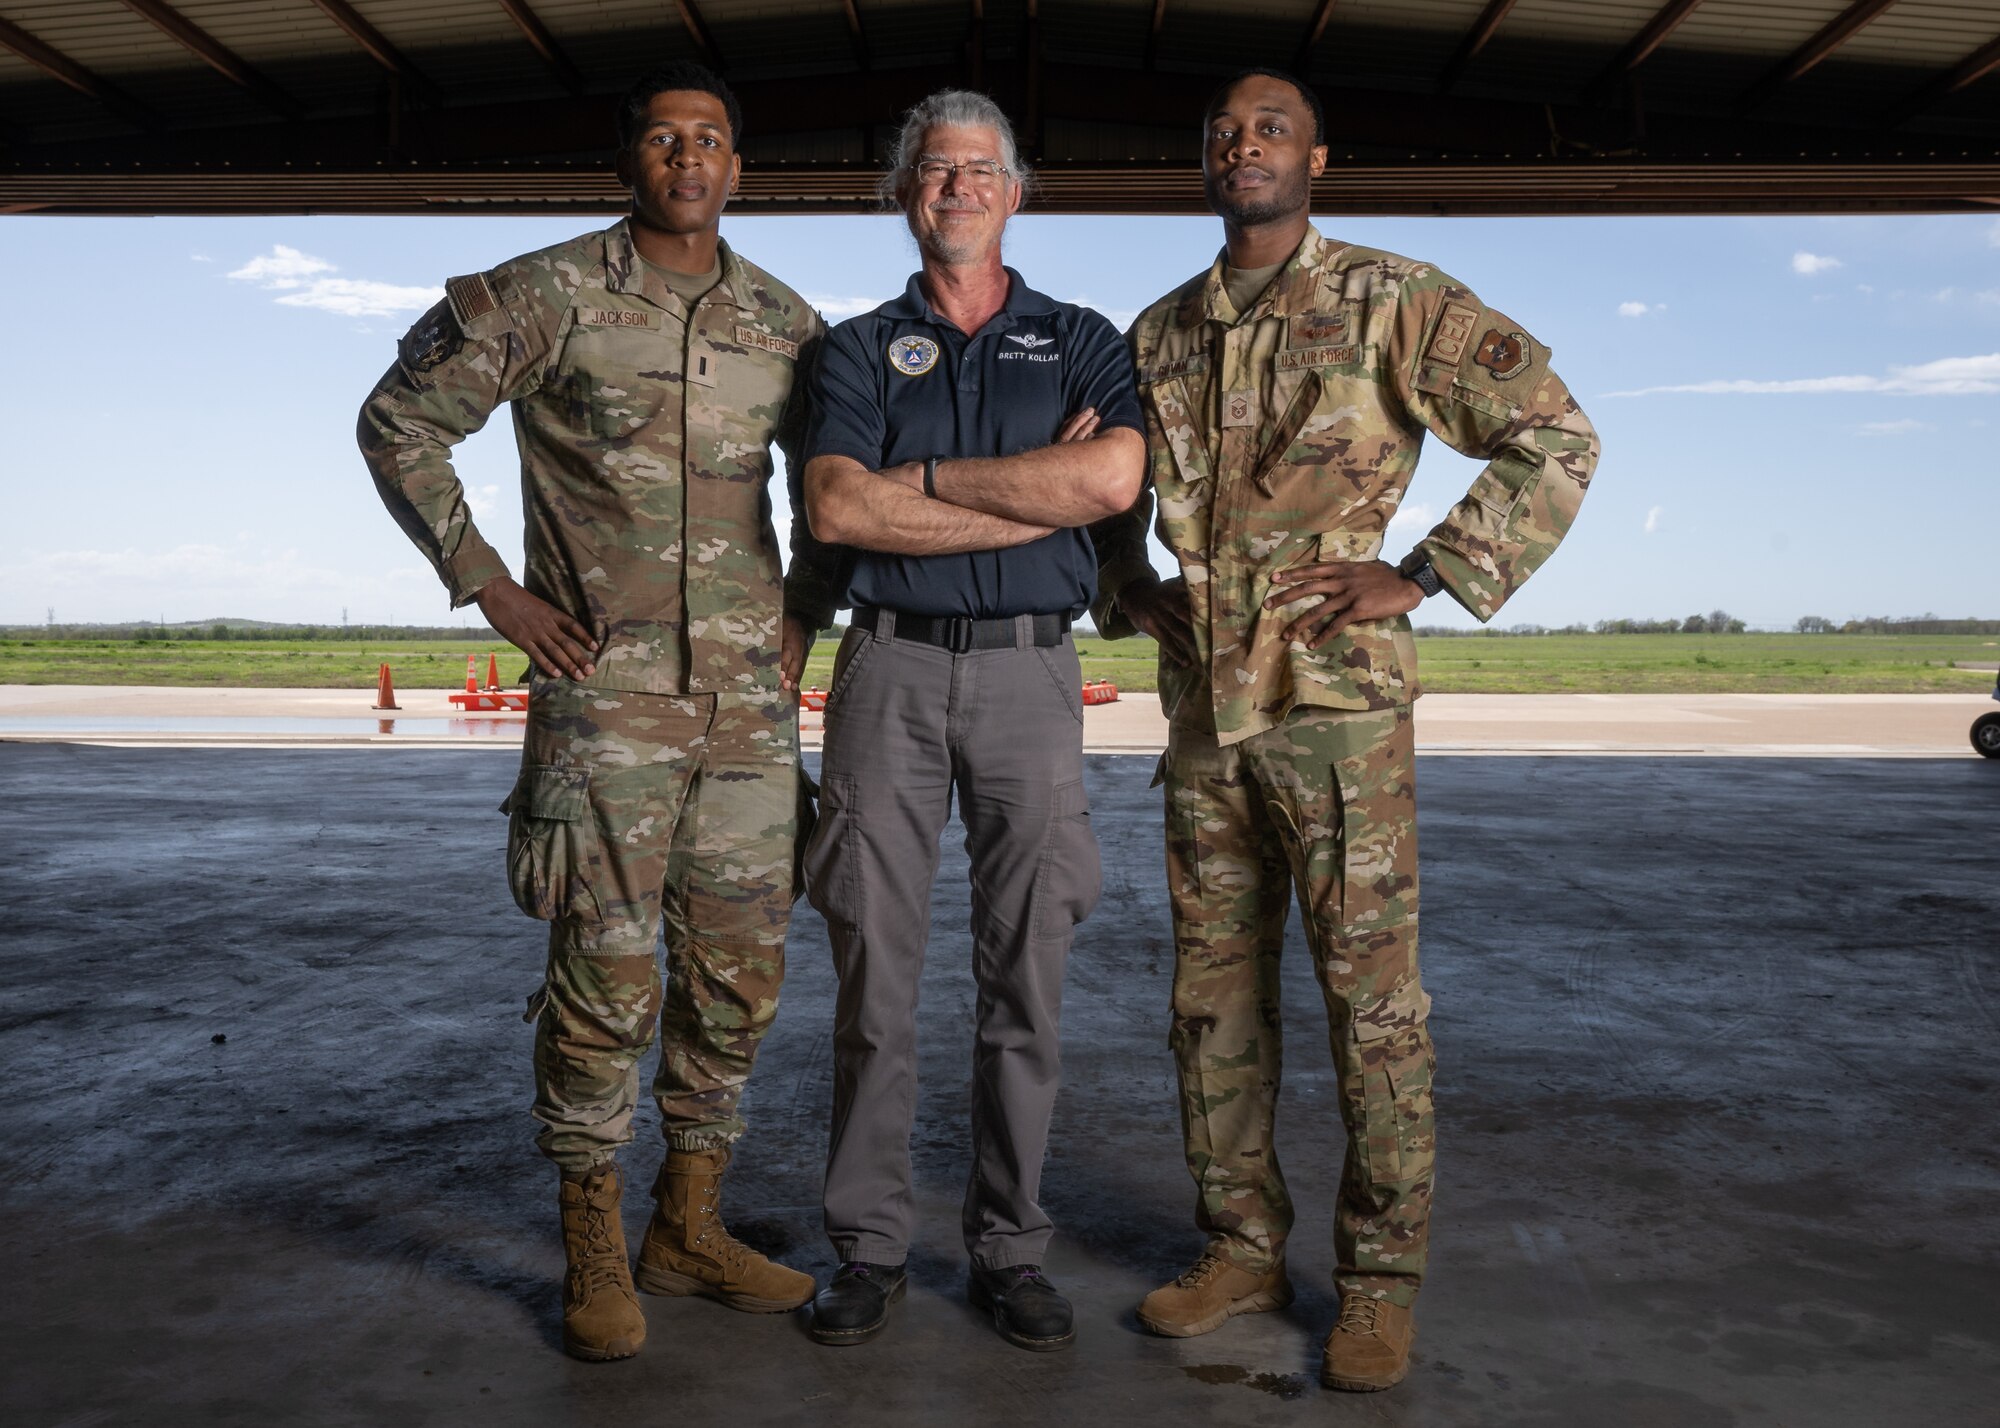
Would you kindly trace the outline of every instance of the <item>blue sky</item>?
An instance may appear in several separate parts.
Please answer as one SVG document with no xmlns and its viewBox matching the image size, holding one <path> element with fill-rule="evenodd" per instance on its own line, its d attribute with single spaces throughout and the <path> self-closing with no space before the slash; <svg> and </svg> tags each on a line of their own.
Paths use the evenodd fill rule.
<svg viewBox="0 0 2000 1428">
<path fill-rule="evenodd" d="M 1322 232 L 1434 261 L 1541 338 L 1604 437 L 1605 461 L 1569 541 L 1502 614 L 1501 623 L 1680 616 L 1721 606 L 1761 627 L 1787 627 L 1802 614 L 2000 615 L 1993 551 L 2000 421 L 2000 217 L 1353 219 L 1320 216 Z M 0 219 L 8 340 L 0 357 L 0 623 L 109 620 L 230 616 L 328 622 L 452 623 L 442 588 L 380 507 L 352 443 L 354 413 L 406 327 L 449 277 L 559 240 L 586 226 L 573 219 L 409 218 L 75 219 Z M 1028 217 L 1009 230 L 1008 259 L 1040 290 L 1100 307 L 1118 323 L 1210 262 L 1221 238 L 1215 219 Z M 724 218 L 730 241 L 839 318 L 898 293 L 914 262 L 895 218 Z M 464 447 L 460 467 L 484 531 L 518 568 L 521 516 L 510 427 L 498 419 Z M 1477 466 L 1431 440 L 1389 547 L 1397 555 L 1464 492 Z M 1472 624 L 1443 598 L 1427 603 L 1421 620 Z"/>
</svg>

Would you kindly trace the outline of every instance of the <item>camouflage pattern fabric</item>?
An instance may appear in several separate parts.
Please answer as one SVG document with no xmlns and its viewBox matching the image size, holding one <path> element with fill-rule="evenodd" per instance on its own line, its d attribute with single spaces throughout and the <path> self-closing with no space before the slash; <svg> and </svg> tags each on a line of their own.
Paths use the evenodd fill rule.
<svg viewBox="0 0 2000 1428">
<path fill-rule="evenodd" d="M 1170 1042 L 1177 1062 L 1188 1167 L 1197 1184 L 1196 1220 L 1216 1252 L 1246 1270 L 1262 1274 L 1281 1255 L 1294 1215 L 1271 1135 L 1282 1066 L 1279 966 L 1287 907 L 1295 888 L 1328 1014 L 1343 1117 L 1349 1140 L 1336 1215 L 1337 1284 L 1400 1304 L 1413 1302 L 1424 1271 L 1433 1168 L 1432 1051 L 1417 963 L 1417 871 L 1412 710 L 1404 707 L 1365 715 L 1300 707 L 1280 726 L 1225 746 L 1211 734 L 1175 725 L 1166 756 L 1168 873 L 1177 952 Z"/>
<path fill-rule="evenodd" d="M 1249 313 L 1238 314 L 1225 291 L 1223 261 L 1143 312 L 1129 333 L 1148 414 L 1150 492 L 1128 514 L 1099 526 L 1100 594 L 1093 615 L 1110 638 L 1134 632 L 1116 602 L 1127 581 L 1152 578 L 1144 547 L 1151 502 L 1158 501 L 1158 530 L 1186 580 L 1199 659 L 1193 668 L 1162 661 L 1160 695 L 1170 718 L 1231 742 L 1277 726 L 1295 705 L 1372 711 L 1407 704 L 1418 696 L 1416 656 L 1407 618 L 1354 625 L 1315 650 L 1282 638 L 1301 605 L 1263 610 L 1275 572 L 1300 562 L 1373 559 L 1416 466 L 1424 432 L 1489 462 L 1467 493 L 1421 543 L 1448 591 L 1480 620 L 1489 620 L 1568 532 L 1599 454 L 1595 432 L 1548 363 L 1549 350 L 1441 271 L 1392 254 L 1327 241 L 1312 229 Z"/>
<path fill-rule="evenodd" d="M 360 414 L 359 440 L 383 500 L 462 607 L 506 567 L 477 529 L 449 460 L 450 448 L 511 401 L 522 462 L 527 552 L 524 586 L 578 620 L 602 641 L 593 682 L 601 688 L 667 694 L 738 694 L 778 688 L 780 608 L 816 631 L 831 621 L 834 596 L 831 554 L 795 521 L 793 568 L 782 583 L 767 486 L 774 440 L 791 458 L 804 428 L 804 383 L 794 381 L 824 331 L 816 312 L 794 292 L 721 244 L 721 280 L 691 310 L 635 252 L 628 227 L 621 224 L 447 283 L 447 297 L 414 325 Z"/>
<path fill-rule="evenodd" d="M 655 1090 L 670 1148 L 693 1151 L 732 1143 L 744 1129 L 736 1107 L 760 1041 L 776 1013 L 794 884 L 794 847 L 800 783 L 795 704 L 782 693 L 681 697 L 639 694 L 536 676 L 520 777 L 502 810 L 510 813 L 509 882 L 523 911 L 551 922 L 546 982 L 532 1001 L 540 1147 L 566 1171 L 584 1172 L 630 1141 L 640 1063 L 660 1027 L 662 1048 Z M 667 979 L 663 990 L 656 945 L 665 926 Z"/>
</svg>

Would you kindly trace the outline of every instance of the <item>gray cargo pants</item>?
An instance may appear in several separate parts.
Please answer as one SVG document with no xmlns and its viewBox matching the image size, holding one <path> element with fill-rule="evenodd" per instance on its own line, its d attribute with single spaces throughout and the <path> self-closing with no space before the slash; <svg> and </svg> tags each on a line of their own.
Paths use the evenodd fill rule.
<svg viewBox="0 0 2000 1428">
<path fill-rule="evenodd" d="M 1027 622 L 1018 624 L 1016 647 L 961 653 L 895 638 L 887 612 L 875 633 L 850 628 L 839 650 L 827 705 L 819 823 L 804 855 L 809 899 L 828 921 L 839 984 L 834 1045 L 834 1105 L 824 1200 L 825 1230 L 841 1259 L 893 1265 L 904 1262 L 914 1233 L 909 1142 L 917 1098 L 916 1009 L 941 837 L 956 790 L 970 861 L 973 972 L 978 990 L 971 1101 L 973 1162 L 963 1210 L 963 1237 L 974 1264 L 990 1268 L 1041 1262 L 1053 1230 L 1038 1203 L 1039 1183 L 1058 1079 L 1061 984 L 1073 932 L 1098 899 L 1101 871 L 1082 780 L 1080 671 L 1073 644 L 1036 648 Z"/>
</svg>

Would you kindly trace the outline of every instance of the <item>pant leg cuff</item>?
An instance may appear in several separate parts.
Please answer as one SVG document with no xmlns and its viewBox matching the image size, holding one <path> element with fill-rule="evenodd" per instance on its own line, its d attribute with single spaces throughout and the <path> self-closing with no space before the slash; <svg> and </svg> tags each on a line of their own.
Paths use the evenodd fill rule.
<svg viewBox="0 0 2000 1428">
<path fill-rule="evenodd" d="M 858 1239 L 831 1239 L 831 1244 L 840 1262 L 856 1262 L 892 1268 L 903 1268 L 908 1256 L 907 1247 L 896 1247 L 883 1242 Z"/>
<path fill-rule="evenodd" d="M 1027 1265 L 1039 1266 L 1045 1263 L 1045 1245 L 1041 1251 L 1029 1249 L 1011 1249 L 988 1253 L 972 1253 L 970 1262 L 978 1269 L 992 1271 Z"/>
<path fill-rule="evenodd" d="M 1413 1306 L 1421 1286 L 1421 1282 L 1407 1277 L 1335 1274 L 1335 1284 L 1341 1294 L 1358 1293 L 1404 1308 Z"/>
</svg>

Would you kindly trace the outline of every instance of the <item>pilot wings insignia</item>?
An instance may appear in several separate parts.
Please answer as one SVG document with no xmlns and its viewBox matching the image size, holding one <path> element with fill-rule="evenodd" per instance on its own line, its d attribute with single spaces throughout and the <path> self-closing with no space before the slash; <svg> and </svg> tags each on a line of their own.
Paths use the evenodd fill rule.
<svg viewBox="0 0 2000 1428">
<path fill-rule="evenodd" d="M 1007 340 L 1017 343 L 1032 351 L 1041 347 L 1052 345 L 1056 339 L 1032 334 L 1007 334 Z"/>
</svg>

